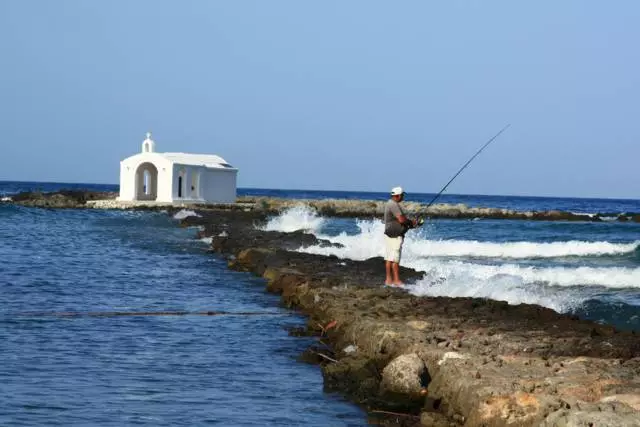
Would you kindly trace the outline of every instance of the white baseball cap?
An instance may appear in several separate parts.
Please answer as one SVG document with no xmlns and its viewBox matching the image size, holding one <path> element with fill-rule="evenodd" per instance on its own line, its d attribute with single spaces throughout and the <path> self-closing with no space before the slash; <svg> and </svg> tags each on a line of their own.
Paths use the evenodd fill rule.
<svg viewBox="0 0 640 427">
<path fill-rule="evenodd" d="M 391 195 L 395 196 L 396 195 L 400 195 L 404 194 L 402 187 L 397 186 L 399 187 L 394 187 L 391 191 Z"/>
</svg>

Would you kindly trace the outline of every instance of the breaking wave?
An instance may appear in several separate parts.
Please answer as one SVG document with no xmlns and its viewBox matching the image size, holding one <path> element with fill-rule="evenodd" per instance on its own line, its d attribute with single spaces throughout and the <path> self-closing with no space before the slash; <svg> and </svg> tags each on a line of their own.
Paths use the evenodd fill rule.
<svg viewBox="0 0 640 427">
<path fill-rule="evenodd" d="M 182 209 L 173 216 L 173 218 L 177 220 L 181 220 L 192 216 L 196 217 L 200 217 L 202 215 L 197 214 L 195 211 L 191 210 Z"/>
<path fill-rule="evenodd" d="M 414 257 L 447 257 L 451 258 L 460 257 L 518 259 L 556 258 L 571 257 L 604 256 L 631 254 L 640 249 L 640 242 L 624 243 L 573 241 L 544 243 L 538 242 L 484 242 L 472 240 L 428 240 L 427 232 L 423 229 L 407 234 L 405 244 L 405 256 Z M 381 255 L 383 251 L 384 238 L 383 234 L 384 228 L 382 221 L 358 221 L 359 234 L 351 235 L 343 233 L 337 236 L 330 236 L 319 234 L 319 237 L 343 244 L 345 248 L 320 248 L 323 252 L 314 252 L 361 260 Z"/>
<path fill-rule="evenodd" d="M 507 301 L 512 304 L 526 303 L 542 305 L 563 312 L 574 310 L 605 288 L 614 289 L 640 289 L 640 268 L 608 266 L 597 267 L 587 266 L 572 267 L 552 264 L 553 258 L 619 256 L 639 251 L 640 242 L 628 243 L 573 241 L 544 243 L 538 242 L 486 242 L 467 240 L 429 240 L 429 229 L 422 228 L 408 233 L 403 250 L 403 265 L 425 272 L 424 278 L 406 287 L 409 292 L 419 295 L 466 297 L 481 297 Z M 323 231 L 329 220 L 319 216 L 312 210 L 303 206 L 297 206 L 270 220 L 265 229 L 281 231 L 291 231 L 303 229 L 320 237 L 344 245 L 340 247 L 313 246 L 298 249 L 302 252 L 336 256 L 347 259 L 362 260 L 383 255 L 384 249 L 383 223 L 379 220 L 357 221 L 358 234 L 326 235 Z M 517 264 L 523 259 L 548 259 L 551 264 L 535 265 Z"/>
<path fill-rule="evenodd" d="M 640 242 L 621 244 L 612 243 L 604 241 L 600 242 L 573 241 L 544 243 L 534 242 L 506 242 L 502 243 L 471 241 L 444 240 L 424 241 L 421 248 L 417 248 L 423 256 L 473 257 L 527 259 L 538 258 L 556 258 L 563 257 L 620 255 L 634 252 L 638 247 Z"/>
<path fill-rule="evenodd" d="M 458 261 L 420 263 L 419 268 L 427 272 L 423 279 L 407 287 L 410 292 L 417 295 L 469 297 L 483 297 L 507 301 L 513 304 L 526 303 L 543 305 L 559 311 L 567 311 L 574 308 L 597 293 L 603 287 L 612 289 L 631 288 L 640 288 L 640 268 L 609 267 L 605 268 L 581 267 L 576 268 L 556 267 L 536 267 L 511 264 L 493 265 L 483 265 Z"/>
<path fill-rule="evenodd" d="M 459 281 L 466 287 L 476 284 L 484 286 L 494 280 L 499 279 L 504 285 L 506 281 L 521 285 L 529 283 L 568 287 L 573 286 L 601 286 L 611 288 L 640 288 L 640 268 L 606 267 L 550 267 L 524 266 L 510 263 L 491 265 L 480 264 L 463 261 L 432 258 L 427 258 L 420 252 L 421 243 L 408 238 L 403 250 L 403 264 L 407 266 L 448 281 Z M 304 252 L 326 255 L 335 255 L 341 258 L 360 260 L 383 255 L 383 238 L 372 237 L 366 239 L 364 235 L 348 236 L 342 235 L 329 240 L 342 243 L 344 247 L 327 247 L 313 246 L 299 249 Z"/>
<path fill-rule="evenodd" d="M 261 229 L 268 231 L 278 231 L 285 232 L 304 231 L 308 233 L 319 233 L 326 221 L 323 217 L 319 216 L 316 211 L 306 205 L 297 205 L 284 211 L 279 215 L 269 220 Z"/>
</svg>

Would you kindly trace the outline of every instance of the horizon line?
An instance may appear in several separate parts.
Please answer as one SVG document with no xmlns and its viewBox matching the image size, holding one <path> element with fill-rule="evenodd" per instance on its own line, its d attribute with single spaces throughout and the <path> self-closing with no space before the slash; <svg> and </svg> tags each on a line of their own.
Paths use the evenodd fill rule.
<svg viewBox="0 0 640 427">
<path fill-rule="evenodd" d="M 582 196 L 555 196 L 533 195 L 511 194 L 491 194 L 469 193 L 444 193 L 443 196 L 465 196 L 488 197 L 510 197 L 533 198 L 567 199 L 583 199 L 587 200 L 591 199 L 610 200 L 640 201 L 640 198 L 636 199 L 627 197 L 596 197 L 592 196 L 586 197 Z M 275 188 L 253 187 L 237 187 L 238 190 L 258 190 L 312 192 L 332 192 L 336 193 L 343 192 L 358 193 L 381 194 L 387 194 L 389 191 L 355 190 L 328 190 L 292 188 Z M 54 184 L 87 185 L 114 186 L 119 186 L 119 184 L 107 183 L 75 182 L 47 181 L 24 181 L 4 180 L 0 179 L 0 183 L 16 183 L 39 184 Z M 411 198 L 411 194 L 426 195 L 433 195 L 438 194 L 435 192 L 406 192 Z"/>
</svg>

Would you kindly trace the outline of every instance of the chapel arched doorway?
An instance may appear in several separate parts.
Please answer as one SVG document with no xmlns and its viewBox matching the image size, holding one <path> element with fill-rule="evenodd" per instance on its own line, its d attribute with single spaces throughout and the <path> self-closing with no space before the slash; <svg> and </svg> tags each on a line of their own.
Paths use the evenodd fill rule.
<svg viewBox="0 0 640 427">
<path fill-rule="evenodd" d="M 146 162 L 137 167 L 136 174 L 136 200 L 151 201 L 155 201 L 157 198 L 158 172 L 157 168 L 152 163 Z"/>
</svg>

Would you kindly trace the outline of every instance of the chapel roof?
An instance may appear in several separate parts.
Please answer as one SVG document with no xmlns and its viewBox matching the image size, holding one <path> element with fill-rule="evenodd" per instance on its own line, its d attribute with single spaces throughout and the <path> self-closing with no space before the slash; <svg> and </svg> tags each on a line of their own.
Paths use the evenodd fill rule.
<svg viewBox="0 0 640 427">
<path fill-rule="evenodd" d="M 173 163 L 178 164 L 196 166 L 204 166 L 209 168 L 228 169 L 234 169 L 234 167 L 226 162 L 222 157 L 215 155 L 183 153 L 173 153 L 168 152 L 164 153 L 155 153 L 160 155 Z"/>
</svg>

